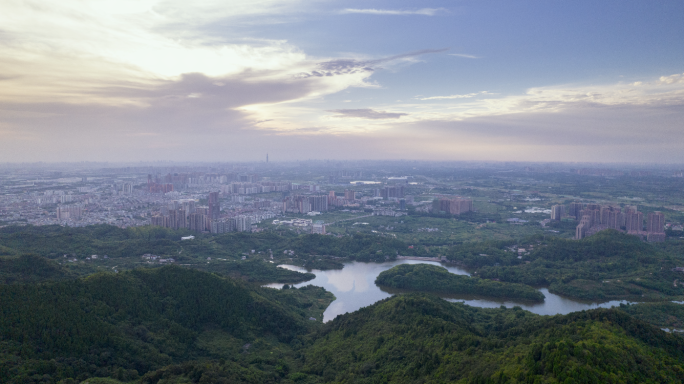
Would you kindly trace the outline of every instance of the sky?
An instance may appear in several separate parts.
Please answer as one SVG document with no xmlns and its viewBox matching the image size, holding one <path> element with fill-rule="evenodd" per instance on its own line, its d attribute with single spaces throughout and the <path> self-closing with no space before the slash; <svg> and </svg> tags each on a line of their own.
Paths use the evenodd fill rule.
<svg viewBox="0 0 684 384">
<path fill-rule="evenodd" d="M 680 0 L 527 1 L 461 0 L 444 1 L 202 0 L 62 0 L 58 1 L 4 0 L 0 3 L 0 162 L 69 161 L 264 161 L 267 152 L 271 161 L 318 159 L 379 159 L 673 163 L 684 163 L 684 2 Z"/>
</svg>

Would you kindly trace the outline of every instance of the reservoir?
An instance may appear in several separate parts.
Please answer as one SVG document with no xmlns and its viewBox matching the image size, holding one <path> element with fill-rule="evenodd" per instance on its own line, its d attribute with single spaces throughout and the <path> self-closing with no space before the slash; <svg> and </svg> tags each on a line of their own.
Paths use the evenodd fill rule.
<svg viewBox="0 0 684 384">
<path fill-rule="evenodd" d="M 338 315 L 354 311 L 401 292 L 384 290 L 375 285 L 375 279 L 382 272 L 400 264 L 429 264 L 443 266 L 452 273 L 462 275 L 471 275 L 466 271 L 457 267 L 443 265 L 437 262 L 432 262 L 413 260 L 398 260 L 390 262 L 378 263 L 350 262 L 345 264 L 342 270 L 316 270 L 310 271 L 316 275 L 315 279 L 293 285 L 300 288 L 309 284 L 322 287 L 334 294 L 336 298 L 325 311 L 323 321 L 327 322 L 333 319 Z M 503 305 L 508 308 L 519 306 L 524 309 L 537 314 L 546 315 L 566 314 L 577 311 L 617 306 L 628 301 L 611 301 L 600 303 L 588 302 L 565 298 L 548 292 L 546 288 L 539 289 L 547 297 L 543 303 L 534 303 L 479 297 L 470 295 L 456 296 L 451 295 L 447 296 L 441 295 L 444 299 L 454 302 L 461 302 L 475 307 L 490 308 L 498 308 Z M 281 265 L 280 267 L 301 272 L 307 272 L 303 267 L 287 265 Z M 265 287 L 282 288 L 283 284 L 270 284 Z"/>
</svg>

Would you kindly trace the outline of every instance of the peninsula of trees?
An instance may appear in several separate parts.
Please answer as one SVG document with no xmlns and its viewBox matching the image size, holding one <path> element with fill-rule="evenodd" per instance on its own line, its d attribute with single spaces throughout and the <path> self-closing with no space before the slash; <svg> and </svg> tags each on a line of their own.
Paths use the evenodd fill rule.
<svg viewBox="0 0 684 384">
<path fill-rule="evenodd" d="M 423 292 L 476 295 L 512 299 L 519 299 L 540 302 L 545 298 L 541 292 L 529 286 L 513 283 L 505 283 L 473 277 L 453 274 L 443 267 L 426 264 L 402 264 L 380 273 L 376 279 L 375 283 L 381 286 Z"/>
</svg>

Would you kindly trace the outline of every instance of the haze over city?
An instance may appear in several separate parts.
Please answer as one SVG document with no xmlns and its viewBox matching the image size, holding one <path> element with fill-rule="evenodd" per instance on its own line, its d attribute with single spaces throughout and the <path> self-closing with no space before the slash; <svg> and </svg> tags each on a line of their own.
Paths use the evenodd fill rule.
<svg viewBox="0 0 684 384">
<path fill-rule="evenodd" d="M 10 0 L 0 3 L 0 162 L 63 161 L 256 161 L 270 153 L 272 161 L 307 159 L 377 159 L 571 161 L 683 163 L 684 129 L 684 46 L 684 3 L 677 1 L 575 1 L 571 2 L 507 1 L 236 1 L 182 2 L 171 0 L 81 2 L 68 0 L 55 3 Z"/>
</svg>

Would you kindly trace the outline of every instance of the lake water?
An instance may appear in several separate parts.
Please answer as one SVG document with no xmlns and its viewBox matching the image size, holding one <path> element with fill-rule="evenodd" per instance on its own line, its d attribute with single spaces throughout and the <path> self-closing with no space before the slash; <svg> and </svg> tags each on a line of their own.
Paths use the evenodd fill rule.
<svg viewBox="0 0 684 384">
<path fill-rule="evenodd" d="M 399 260 L 385 263 L 368 263 L 356 262 L 346 263 L 344 269 L 323 271 L 317 270 L 310 271 L 316 275 L 315 279 L 294 285 L 299 288 L 310 284 L 322 287 L 334 294 L 336 298 L 327 309 L 324 314 L 323 322 L 330 321 L 338 315 L 354 311 L 400 292 L 382 289 L 375 285 L 374 281 L 381 272 L 399 264 L 416 264 L 420 263 L 438 265 L 444 267 L 452 273 L 462 275 L 471 275 L 466 271 L 456 267 L 443 265 L 437 262 L 430 262 L 414 260 Z M 462 302 L 468 305 L 485 308 L 498 308 L 503 305 L 509 308 L 519 306 L 524 309 L 542 315 L 566 314 L 577 311 L 599 308 L 608 308 L 628 301 L 612 301 L 601 303 L 586 302 L 565 298 L 548 292 L 546 288 L 539 289 L 547 297 L 543 303 L 532 303 L 528 302 L 486 298 L 469 295 L 459 296 L 441 296 L 446 300 L 454 302 Z M 300 272 L 307 272 L 304 268 L 288 265 L 281 265 L 281 267 Z M 282 288 L 283 284 L 270 284 L 266 287 Z"/>
</svg>

